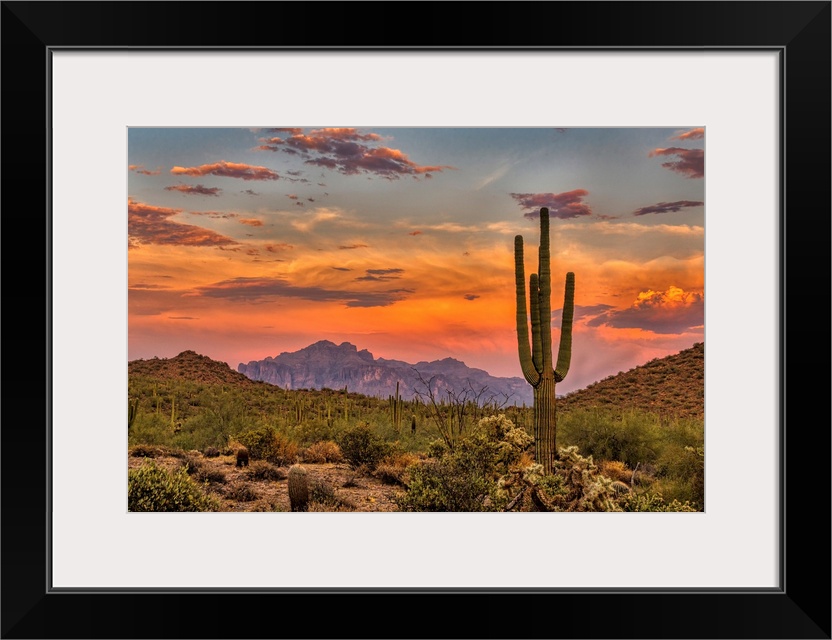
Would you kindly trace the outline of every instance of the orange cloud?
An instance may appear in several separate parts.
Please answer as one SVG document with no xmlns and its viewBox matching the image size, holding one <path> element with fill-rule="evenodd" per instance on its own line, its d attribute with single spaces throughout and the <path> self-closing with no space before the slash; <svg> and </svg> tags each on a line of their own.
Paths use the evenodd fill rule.
<svg viewBox="0 0 832 640">
<path fill-rule="evenodd" d="M 701 292 L 687 291 L 675 286 L 671 286 L 665 291 L 648 290 L 640 292 L 635 300 L 628 308 L 621 310 L 608 309 L 602 312 L 587 323 L 588 327 L 605 326 L 618 328 L 641 329 L 662 334 L 679 334 L 704 326 L 704 296 Z"/>
<path fill-rule="evenodd" d="M 525 218 L 536 219 L 539 215 L 539 209 L 543 207 L 549 207 L 550 217 L 554 218 L 565 219 L 591 215 L 592 211 L 588 204 L 583 202 L 583 198 L 590 193 L 584 189 L 576 189 L 571 191 L 556 194 L 552 193 L 510 193 L 511 197 L 515 199 L 521 207 L 527 210 L 524 214 Z"/>
<path fill-rule="evenodd" d="M 687 149 L 675 147 L 669 148 L 659 148 L 655 149 L 648 154 L 648 157 L 663 156 L 677 157 L 678 160 L 662 163 L 662 166 L 688 178 L 704 178 L 704 149 Z"/>
<path fill-rule="evenodd" d="M 703 139 L 705 131 L 703 127 L 697 127 L 670 138 L 672 140 L 694 140 Z"/>
<path fill-rule="evenodd" d="M 201 165 L 196 167 L 184 167 L 176 166 L 171 169 L 171 173 L 175 175 L 203 176 L 208 175 L 237 178 L 247 181 L 254 180 L 277 180 L 279 177 L 277 173 L 266 167 L 222 161 L 214 163 Z"/>
<path fill-rule="evenodd" d="M 205 228 L 193 225 L 185 224 L 169 220 L 174 216 L 183 213 L 184 210 L 155 206 L 137 202 L 128 198 L 128 235 L 131 242 L 136 243 L 198 246 L 228 247 L 238 244 L 235 240 Z"/>
<path fill-rule="evenodd" d="M 237 221 L 241 224 L 250 226 L 255 227 L 259 227 L 265 225 L 261 220 L 252 218 L 242 218 Z"/>
<path fill-rule="evenodd" d="M 381 146 L 371 146 L 382 139 L 380 135 L 373 133 L 361 133 L 355 128 L 323 128 L 312 130 L 309 134 L 295 133 L 286 138 L 274 137 L 260 139 L 261 145 L 256 150 L 283 151 L 289 153 L 316 154 L 305 163 L 336 170 L 346 175 L 363 173 L 376 175 L 389 179 L 396 179 L 403 175 L 422 176 L 430 179 L 431 173 L 456 168 L 446 165 L 419 165 L 400 150 Z"/>
</svg>

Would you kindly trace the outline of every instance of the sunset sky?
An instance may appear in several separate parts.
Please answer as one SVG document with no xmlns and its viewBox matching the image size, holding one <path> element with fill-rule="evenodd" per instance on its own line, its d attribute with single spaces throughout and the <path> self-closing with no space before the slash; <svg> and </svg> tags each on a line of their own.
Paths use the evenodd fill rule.
<svg viewBox="0 0 832 640">
<path fill-rule="evenodd" d="M 549 206 L 551 215 L 553 342 L 557 348 L 565 273 L 573 270 L 576 280 L 572 367 L 557 393 L 566 393 L 623 370 L 687 348 L 704 338 L 704 130 L 693 125 L 674 128 L 289 128 L 131 128 L 128 133 L 129 359 L 174 356 L 187 348 L 231 365 L 294 351 L 322 339 L 352 343 L 376 356 L 413 362 L 453 357 L 498 376 L 521 376 L 516 343 L 513 247 L 514 235 L 524 235 L 527 274 L 536 271 L 540 206 Z"/>
</svg>

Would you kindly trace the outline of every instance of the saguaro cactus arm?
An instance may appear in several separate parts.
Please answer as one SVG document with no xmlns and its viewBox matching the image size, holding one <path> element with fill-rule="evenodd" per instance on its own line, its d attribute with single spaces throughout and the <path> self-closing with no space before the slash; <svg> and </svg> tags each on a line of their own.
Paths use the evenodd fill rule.
<svg viewBox="0 0 832 640">
<path fill-rule="evenodd" d="M 566 276 L 563 311 L 562 310 L 561 330 L 557 364 L 555 368 L 555 378 L 556 382 L 560 382 L 564 380 L 568 372 L 571 360 L 572 334 L 572 327 L 574 311 L 574 301 L 575 279 L 574 273 L 569 272 Z"/>
<path fill-rule="evenodd" d="M 516 291 L 516 323 L 520 364 L 526 381 L 532 386 L 536 386 L 540 379 L 540 375 L 533 361 L 529 341 L 528 319 L 527 312 L 525 284 L 524 252 L 522 235 L 517 235 L 515 239 L 515 269 Z M 535 318 L 536 297 L 536 289 L 530 285 L 532 304 L 532 318 Z"/>
</svg>

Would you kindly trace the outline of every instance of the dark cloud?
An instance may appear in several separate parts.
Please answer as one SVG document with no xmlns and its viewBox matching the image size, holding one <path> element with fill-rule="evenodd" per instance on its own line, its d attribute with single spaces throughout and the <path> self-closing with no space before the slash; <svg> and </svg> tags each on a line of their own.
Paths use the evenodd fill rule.
<svg viewBox="0 0 832 640">
<path fill-rule="evenodd" d="M 670 140 L 695 140 L 704 139 L 704 134 L 705 132 L 704 127 L 699 127 L 688 130 L 670 138 Z"/>
<path fill-rule="evenodd" d="M 661 156 L 664 157 L 671 157 L 676 156 L 677 160 L 662 163 L 663 167 L 680 174 L 688 178 L 704 178 L 704 149 L 687 149 L 675 147 L 669 148 L 661 148 L 655 149 L 649 153 L 649 157 Z"/>
<path fill-rule="evenodd" d="M 159 167 L 155 170 L 148 170 L 144 168 L 144 165 L 129 165 L 129 170 L 133 171 L 138 174 L 146 175 L 151 176 L 160 175 L 161 171 L 161 167 Z"/>
<path fill-rule="evenodd" d="M 181 175 L 198 176 L 211 175 L 236 178 L 247 181 L 254 180 L 277 180 L 279 177 L 277 173 L 266 167 L 223 161 L 192 167 L 182 167 L 176 166 L 171 169 L 171 173 L 175 175 Z"/>
<path fill-rule="evenodd" d="M 348 272 L 353 270 L 351 268 L 341 267 L 334 267 L 333 265 L 332 269 L 342 271 Z"/>
<path fill-rule="evenodd" d="M 464 299 L 471 301 L 472 301 L 481 297 L 480 296 L 475 294 L 465 294 Z"/>
<path fill-rule="evenodd" d="M 279 243 L 275 244 L 267 244 L 263 246 L 265 250 L 271 253 L 276 253 L 280 251 L 294 249 L 293 245 L 286 243 Z"/>
<path fill-rule="evenodd" d="M 628 308 L 621 310 L 608 310 L 601 313 L 587 323 L 590 326 L 606 326 L 618 328 L 637 328 L 661 334 L 674 334 L 686 332 L 702 327 L 704 323 L 704 295 L 696 292 L 686 292 L 679 288 L 671 286 L 667 291 L 661 292 L 651 291 L 642 292 L 634 303 Z"/>
<path fill-rule="evenodd" d="M 180 209 L 154 206 L 128 199 L 128 234 L 130 241 L 135 243 L 197 246 L 210 246 L 222 248 L 237 245 L 236 241 L 231 238 L 202 227 L 176 222 L 169 219 L 184 212 Z"/>
<path fill-rule="evenodd" d="M 269 133 L 284 133 L 297 134 L 302 133 L 303 129 L 301 128 L 288 128 L 285 127 L 281 128 L 267 128 L 265 131 Z"/>
<path fill-rule="evenodd" d="M 404 272 L 404 269 L 398 268 L 391 268 L 387 269 L 365 269 L 365 275 L 354 279 L 357 281 L 375 281 L 382 282 L 399 279 Z"/>
<path fill-rule="evenodd" d="M 182 316 L 168 316 L 168 319 L 179 320 L 198 320 L 199 318 L 200 317 Z"/>
<path fill-rule="evenodd" d="M 662 202 L 645 207 L 640 208 L 633 212 L 633 215 L 637 216 L 649 214 L 654 214 L 672 212 L 677 212 L 684 208 L 700 206 L 704 205 L 704 202 L 698 201 L 686 201 Z"/>
<path fill-rule="evenodd" d="M 342 245 L 337 248 L 340 250 L 350 250 L 369 247 L 365 244 L 354 244 L 352 245 Z"/>
<path fill-rule="evenodd" d="M 282 297 L 298 298 L 318 302 L 339 302 L 348 307 L 369 307 L 388 306 L 406 298 L 414 290 L 406 289 L 399 289 L 377 292 L 359 292 L 343 290 L 334 290 L 311 286 L 297 286 L 280 277 L 270 278 L 266 277 L 254 278 L 241 277 L 197 288 L 194 294 L 199 296 L 256 303 Z"/>
<path fill-rule="evenodd" d="M 523 216 L 530 219 L 535 219 L 539 217 L 539 208 L 548 207 L 550 218 L 566 219 L 592 215 L 592 210 L 582 199 L 590 193 L 584 189 L 576 189 L 571 191 L 560 193 L 514 193 L 510 194 L 525 211 Z"/>
<path fill-rule="evenodd" d="M 262 144 L 258 149 L 299 153 L 309 156 L 305 163 L 315 166 L 319 166 L 338 171 L 346 175 L 366 173 L 392 179 L 406 175 L 430 178 L 432 173 L 455 168 L 447 165 L 420 165 L 413 161 L 402 151 L 378 145 L 381 140 L 380 135 L 373 133 L 361 133 L 357 128 L 324 128 L 310 131 L 307 135 L 301 132 L 292 133 L 287 137 L 273 137 L 259 139 Z"/>
<path fill-rule="evenodd" d="M 409 232 L 408 235 L 414 236 L 423 234 L 422 233 L 422 231 L 417 230 L 415 231 Z"/>
<path fill-rule="evenodd" d="M 191 185 L 179 184 L 165 187 L 165 190 L 170 191 L 177 191 L 184 194 L 193 195 L 197 195 L 218 196 L 221 191 L 221 188 L 211 187 L 206 187 L 200 184 L 196 185 Z"/>
<path fill-rule="evenodd" d="M 250 189 L 247 189 L 240 192 L 251 196 L 259 196 L 260 194 Z"/>
<path fill-rule="evenodd" d="M 228 219 L 235 218 L 239 217 L 239 214 L 235 213 L 212 211 L 188 211 L 187 214 L 195 216 L 203 216 L 208 217 L 214 219 Z"/>
</svg>

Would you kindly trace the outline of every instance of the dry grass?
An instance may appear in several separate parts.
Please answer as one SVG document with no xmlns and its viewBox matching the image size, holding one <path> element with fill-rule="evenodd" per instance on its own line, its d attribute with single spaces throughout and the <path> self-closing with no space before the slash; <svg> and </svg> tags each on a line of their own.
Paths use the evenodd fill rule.
<svg viewBox="0 0 832 640">
<path fill-rule="evenodd" d="M 335 463 L 343 461 L 343 454 L 338 444 L 332 441 L 319 441 L 312 444 L 303 451 L 302 456 L 303 461 L 309 463 Z"/>
</svg>

